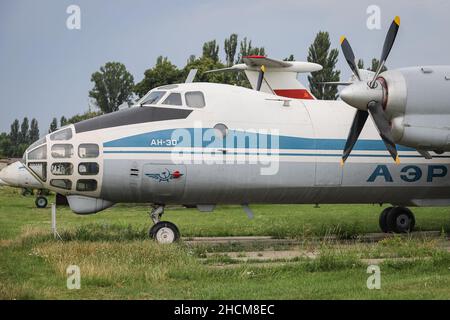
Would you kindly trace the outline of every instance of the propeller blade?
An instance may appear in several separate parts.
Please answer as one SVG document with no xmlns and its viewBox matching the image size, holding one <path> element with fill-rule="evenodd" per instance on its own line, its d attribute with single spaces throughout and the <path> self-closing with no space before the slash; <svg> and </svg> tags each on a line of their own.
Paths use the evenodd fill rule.
<svg viewBox="0 0 450 320">
<path fill-rule="evenodd" d="M 265 67 L 263 64 L 260 69 L 260 71 L 257 84 L 256 90 L 259 91 L 260 91 L 262 84 L 262 83 L 264 76 L 265 71 Z"/>
<path fill-rule="evenodd" d="M 379 65 L 377 70 L 371 83 L 372 88 L 375 83 L 376 79 L 380 73 L 392 48 L 398 32 L 400 24 L 400 17 L 396 16 L 392 22 L 386 36 L 382 51 L 382 52 Z"/>
<path fill-rule="evenodd" d="M 361 110 L 357 110 L 346 142 L 344 149 L 343 154 L 341 161 L 341 165 L 343 165 L 350 154 L 361 132 L 368 117 L 369 113 L 366 111 Z"/>
<path fill-rule="evenodd" d="M 347 86 L 353 84 L 353 82 L 347 82 L 337 81 L 333 82 L 335 81 L 331 81 L 329 82 L 317 82 L 317 84 L 322 85 L 327 85 L 342 86 L 340 85 L 344 86 Z"/>
<path fill-rule="evenodd" d="M 355 56 L 351 47 L 348 41 L 344 35 L 340 39 L 341 48 L 343 52 L 344 56 L 352 71 L 359 81 L 361 81 L 361 76 L 360 78 L 359 70 L 356 63 Z"/>
<path fill-rule="evenodd" d="M 393 140 L 391 133 L 391 127 L 389 122 L 386 118 L 382 106 L 381 102 L 372 102 L 368 104 L 368 109 L 374 122 L 377 129 L 387 149 L 397 164 L 401 163 L 400 162 L 395 142 Z"/>
</svg>

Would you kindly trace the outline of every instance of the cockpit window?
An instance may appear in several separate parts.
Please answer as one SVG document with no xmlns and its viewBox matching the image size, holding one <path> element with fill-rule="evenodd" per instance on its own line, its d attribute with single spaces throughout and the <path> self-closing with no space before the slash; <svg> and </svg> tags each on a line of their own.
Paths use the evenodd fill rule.
<svg viewBox="0 0 450 320">
<path fill-rule="evenodd" d="M 27 150 L 27 151 L 31 150 L 40 145 L 45 143 L 46 142 L 46 138 L 44 138 L 46 137 L 42 138 L 30 145 L 28 149 Z"/>
<path fill-rule="evenodd" d="M 141 103 L 141 105 L 155 104 L 159 102 L 161 98 L 165 95 L 166 91 L 154 91 L 150 93 L 149 93 L 147 97 L 145 97 Z"/>
<path fill-rule="evenodd" d="M 31 162 L 33 163 L 29 163 L 28 166 L 42 181 L 46 181 L 47 179 L 47 163 L 45 162 Z"/>
<path fill-rule="evenodd" d="M 72 138 L 72 132 L 71 128 L 66 128 L 66 129 L 58 131 L 50 135 L 50 140 L 55 141 L 61 141 L 68 140 Z"/>
<path fill-rule="evenodd" d="M 206 106 L 205 101 L 203 93 L 199 91 L 194 91 L 190 92 L 186 92 L 185 96 L 186 102 L 186 103 L 189 107 L 196 108 L 202 108 Z"/>
<path fill-rule="evenodd" d="M 51 150 L 51 154 L 53 158 L 71 158 L 73 155 L 73 146 L 70 144 L 56 144 L 54 145 L 53 145 Z"/>
<path fill-rule="evenodd" d="M 170 105 L 181 106 L 182 104 L 181 94 L 179 93 L 171 93 L 163 102 L 162 104 L 166 105 Z"/>
<path fill-rule="evenodd" d="M 51 185 L 58 188 L 69 190 L 72 188 L 72 184 L 71 180 L 65 179 L 52 179 L 50 182 Z"/>
<path fill-rule="evenodd" d="M 47 158 L 47 145 L 42 145 L 42 146 L 35 149 L 28 153 L 28 160 L 46 160 Z"/>
<path fill-rule="evenodd" d="M 73 171 L 73 165 L 70 163 L 53 163 L 51 166 L 51 171 L 53 175 L 72 175 Z"/>
</svg>

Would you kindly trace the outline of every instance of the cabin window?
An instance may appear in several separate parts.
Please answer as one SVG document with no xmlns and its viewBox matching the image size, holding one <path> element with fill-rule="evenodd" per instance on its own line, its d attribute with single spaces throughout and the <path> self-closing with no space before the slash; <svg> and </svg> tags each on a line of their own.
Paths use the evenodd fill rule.
<svg viewBox="0 0 450 320">
<path fill-rule="evenodd" d="M 50 135 L 50 140 L 55 141 L 59 141 L 70 140 L 72 137 L 72 132 L 71 128 L 67 128 L 63 130 L 61 130 Z"/>
<path fill-rule="evenodd" d="M 54 145 L 53 145 L 51 150 L 51 154 L 53 158 L 71 158 L 73 155 L 73 146 L 70 144 L 56 144 Z"/>
<path fill-rule="evenodd" d="M 215 132 L 216 137 L 220 139 L 221 139 L 225 138 L 228 133 L 228 127 L 225 125 L 221 123 L 219 123 L 214 126 Z"/>
<path fill-rule="evenodd" d="M 67 190 L 71 190 L 72 186 L 72 184 L 71 180 L 65 179 L 52 179 L 50 182 L 51 185 L 58 188 Z"/>
<path fill-rule="evenodd" d="M 73 173 L 73 165 L 70 163 L 53 163 L 51 166 L 51 173 L 54 175 L 72 175 Z"/>
<path fill-rule="evenodd" d="M 153 104 L 157 104 L 165 94 L 167 92 L 165 91 L 154 91 L 150 93 L 149 93 L 147 97 L 145 97 L 141 103 L 141 105 Z"/>
<path fill-rule="evenodd" d="M 77 185 L 76 187 L 77 191 L 85 192 L 94 191 L 97 189 L 97 181 L 95 180 L 87 179 L 77 180 Z"/>
<path fill-rule="evenodd" d="M 78 171 L 80 175 L 94 175 L 98 174 L 99 170 L 99 165 L 96 163 L 91 162 L 87 163 L 80 163 L 78 167 Z"/>
<path fill-rule="evenodd" d="M 47 145 L 43 145 L 35 149 L 28 153 L 28 160 L 46 160 L 47 158 Z"/>
<path fill-rule="evenodd" d="M 79 147 L 78 153 L 80 158 L 94 158 L 98 157 L 99 153 L 99 146 L 95 144 L 81 144 Z"/>
<path fill-rule="evenodd" d="M 199 91 L 193 91 L 191 92 L 186 92 L 185 97 L 186 103 L 189 107 L 196 108 L 202 108 L 206 106 L 205 101 L 203 93 Z"/>
<path fill-rule="evenodd" d="M 29 163 L 28 166 L 42 181 L 46 181 L 47 179 L 47 164 L 44 162 L 31 162 L 33 163 Z"/>
<path fill-rule="evenodd" d="M 162 104 L 166 105 L 170 105 L 181 106 L 182 104 L 181 94 L 179 93 L 171 93 L 163 102 Z"/>
</svg>

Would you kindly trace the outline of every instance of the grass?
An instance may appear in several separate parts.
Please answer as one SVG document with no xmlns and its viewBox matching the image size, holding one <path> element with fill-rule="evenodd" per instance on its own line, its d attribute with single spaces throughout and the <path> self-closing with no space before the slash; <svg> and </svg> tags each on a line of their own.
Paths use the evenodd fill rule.
<svg viewBox="0 0 450 320">
<path fill-rule="evenodd" d="M 58 229 L 64 241 L 54 241 L 50 234 L 50 210 L 35 209 L 33 197 L 21 197 L 15 189 L 0 188 L 0 299 L 322 299 L 326 298 L 345 299 L 450 299 L 450 256 L 447 239 L 420 239 L 393 237 L 374 244 L 364 244 L 355 240 L 350 244 L 327 242 L 318 243 L 307 242 L 310 237 L 337 233 L 344 238 L 356 238 L 359 233 L 378 232 L 378 215 L 382 208 L 370 205 L 321 205 L 320 209 L 308 205 L 252 206 L 256 217 L 249 221 L 241 208 L 234 206 L 220 207 L 212 214 L 199 213 L 194 209 L 174 208 L 166 211 L 164 218 L 177 224 L 185 236 L 271 235 L 277 237 L 292 237 L 306 239 L 300 250 L 315 250 L 319 252 L 317 259 L 300 258 L 284 263 L 238 263 L 225 256 L 213 256 L 205 259 L 205 252 L 213 252 L 218 249 L 206 246 L 193 247 L 186 244 L 158 245 L 147 238 L 147 230 L 150 224 L 146 207 L 122 205 L 91 216 L 76 216 L 67 208 L 57 208 Z M 418 208 L 413 210 L 416 215 L 417 229 L 450 231 L 450 208 Z M 386 259 L 381 262 L 382 290 L 367 290 L 367 265 L 360 259 L 380 259 Z M 81 269 L 81 290 L 66 289 L 66 268 L 74 263 Z M 225 247 L 221 251 L 236 249 L 232 246 Z M 233 264 L 232 268 L 220 267 Z"/>
</svg>

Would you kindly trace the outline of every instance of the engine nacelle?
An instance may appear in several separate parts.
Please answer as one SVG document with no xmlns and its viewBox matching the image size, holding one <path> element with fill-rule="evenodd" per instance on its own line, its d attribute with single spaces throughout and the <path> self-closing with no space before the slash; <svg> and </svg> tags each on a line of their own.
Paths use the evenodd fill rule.
<svg viewBox="0 0 450 320">
<path fill-rule="evenodd" d="M 428 66 L 426 67 L 416 67 L 393 70 L 384 72 L 380 75 L 385 81 L 387 97 L 385 97 L 385 110 L 387 117 L 391 120 L 393 137 L 396 143 L 420 150 L 437 151 L 450 151 L 450 66 Z"/>
<path fill-rule="evenodd" d="M 74 213 L 83 215 L 96 213 L 103 210 L 108 208 L 114 205 L 114 203 L 106 200 L 76 195 L 68 195 L 67 198 L 69 205 L 71 209 Z"/>
</svg>

